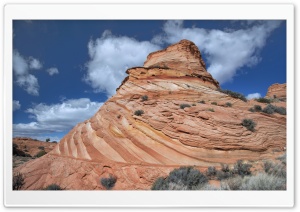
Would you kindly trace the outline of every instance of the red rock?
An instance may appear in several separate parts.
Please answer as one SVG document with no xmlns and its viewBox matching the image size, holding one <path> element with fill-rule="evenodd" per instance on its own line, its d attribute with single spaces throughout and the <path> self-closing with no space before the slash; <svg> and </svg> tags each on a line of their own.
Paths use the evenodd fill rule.
<svg viewBox="0 0 300 212">
<path fill-rule="evenodd" d="M 273 98 L 274 98 L 274 96 L 277 98 L 286 98 L 286 83 L 282 84 L 274 83 L 276 84 L 271 85 L 268 89 L 268 91 L 266 95 L 266 97 Z"/>
<path fill-rule="evenodd" d="M 13 170 L 24 173 L 26 177 L 23 189 L 39 189 L 53 183 L 57 184 L 67 189 L 104 189 L 100 182 L 101 177 L 107 177 L 111 174 L 118 178 L 114 189 L 150 189 L 152 184 L 157 177 L 166 175 L 173 169 L 180 166 L 194 166 L 201 170 L 205 170 L 209 166 L 218 166 L 222 163 L 234 163 L 238 160 L 252 160 L 273 159 L 283 154 L 286 146 L 286 117 L 278 114 L 267 115 L 262 113 L 252 113 L 247 110 L 258 102 L 251 101 L 244 102 L 217 91 L 219 85 L 205 69 L 205 65 L 197 48 L 192 42 L 184 40 L 161 51 L 156 52 L 149 55 L 143 67 L 138 67 L 127 70 L 129 75 L 118 89 L 116 95 L 110 98 L 92 118 L 75 126 L 60 142 L 53 151 L 41 158 L 25 164 Z M 242 119 L 249 118 L 257 123 L 255 131 L 251 132 L 241 125 Z M 213 102 L 222 103 L 231 102 L 233 107 L 227 107 L 210 104 Z M 136 110 L 143 110 L 144 114 L 140 116 L 134 115 Z M 192 107 L 180 108 L 180 104 L 188 104 Z M 149 96 L 146 102 L 140 98 L 145 95 Z M 199 104 L 202 99 L 207 104 Z"/>
</svg>

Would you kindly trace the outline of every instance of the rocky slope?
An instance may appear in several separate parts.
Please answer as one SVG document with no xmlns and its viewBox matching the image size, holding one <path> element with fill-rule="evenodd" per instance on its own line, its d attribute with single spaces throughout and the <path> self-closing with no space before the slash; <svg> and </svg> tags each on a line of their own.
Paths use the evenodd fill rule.
<svg viewBox="0 0 300 212">
<path fill-rule="evenodd" d="M 39 189 L 53 183 L 57 184 L 66 189 L 104 189 L 100 182 L 101 178 L 114 175 L 117 179 L 114 189 L 149 189 L 154 180 L 169 173 L 174 167 L 185 166 L 195 166 L 201 170 L 205 170 L 209 166 L 218 166 L 222 163 L 235 163 L 238 159 L 256 161 L 266 159 L 272 159 L 283 153 L 286 145 L 286 116 L 277 114 L 269 114 L 247 111 L 254 105 L 266 105 L 253 101 L 245 102 L 227 95 L 218 91 L 219 83 L 206 71 L 205 64 L 197 47 L 190 41 L 184 40 L 163 50 L 150 54 L 142 67 L 135 67 L 127 70 L 128 76 L 117 90 L 116 94 L 106 102 L 92 118 L 76 125 L 49 154 L 15 169 L 15 171 L 24 173 L 26 182 L 22 189 Z M 245 118 L 254 120 L 257 124 L 253 133 L 240 124 Z M 135 116 L 137 110 L 143 110 L 143 114 Z M 183 104 L 188 104 L 192 107 L 181 108 Z M 232 107 L 226 107 L 227 102 L 232 103 Z M 198 103 L 203 100 L 206 104 Z"/>
</svg>

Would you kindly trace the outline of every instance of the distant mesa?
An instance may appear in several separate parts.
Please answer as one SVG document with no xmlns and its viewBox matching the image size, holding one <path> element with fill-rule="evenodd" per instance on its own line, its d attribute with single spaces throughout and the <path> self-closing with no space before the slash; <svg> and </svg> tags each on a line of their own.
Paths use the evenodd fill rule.
<svg viewBox="0 0 300 212">
<path fill-rule="evenodd" d="M 259 161 L 267 159 L 272 160 L 285 152 L 286 143 L 286 116 L 278 114 L 267 114 L 260 112 L 249 112 L 250 108 L 257 104 L 265 105 L 254 101 L 245 102 L 238 98 L 226 94 L 219 91 L 219 83 L 206 71 L 206 67 L 199 50 L 195 44 L 187 40 L 183 40 L 163 50 L 151 53 L 145 62 L 143 67 L 134 67 L 127 70 L 128 75 L 117 90 L 116 94 L 107 101 L 93 117 L 77 125 L 45 156 L 15 168 L 13 172 L 22 172 L 25 176 L 25 184 L 22 189 L 39 189 L 55 183 L 64 189 L 87 190 L 101 190 L 109 188 L 115 190 L 128 190 L 149 189 L 154 181 L 161 176 L 165 176 L 173 169 L 182 166 L 194 166 L 198 169 L 205 170 L 210 166 L 220 167 L 222 163 L 232 164 L 240 160 Z M 281 86 L 281 90 L 271 89 L 270 95 L 283 95 L 285 87 Z M 285 102 L 279 102 L 280 106 L 285 106 Z M 113 189 L 108 185 L 113 182 Z M 246 119 L 247 123 L 242 122 Z"/>
</svg>

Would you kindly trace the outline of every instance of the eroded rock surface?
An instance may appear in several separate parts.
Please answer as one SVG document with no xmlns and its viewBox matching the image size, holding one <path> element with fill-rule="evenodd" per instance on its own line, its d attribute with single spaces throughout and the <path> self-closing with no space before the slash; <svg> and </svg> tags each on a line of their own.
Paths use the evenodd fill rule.
<svg viewBox="0 0 300 212">
<path fill-rule="evenodd" d="M 82 123 L 77 124 L 48 155 L 28 163 L 16 169 L 26 175 L 24 189 L 39 189 L 53 183 L 57 184 L 66 189 L 104 189 L 100 182 L 100 178 L 112 175 L 118 178 L 114 189 L 149 189 L 157 177 L 166 175 L 173 169 L 180 166 L 195 166 L 202 170 L 210 166 L 218 166 L 222 163 L 234 163 L 238 160 L 253 160 L 272 159 L 283 153 L 286 145 L 286 116 L 277 114 L 268 115 L 263 113 L 247 111 L 255 104 L 265 105 L 252 101 L 246 102 L 231 97 L 218 91 L 219 83 L 206 71 L 204 62 L 197 47 L 190 41 L 184 40 L 161 51 L 155 52 L 149 55 L 143 67 L 137 67 L 127 70 L 128 76 L 118 89 L 116 94 L 107 101 L 94 116 Z M 241 125 L 242 120 L 247 118 L 256 122 L 255 132 L 251 132 Z M 138 110 L 143 110 L 143 114 L 139 116 L 134 114 Z M 181 109 L 181 104 L 187 104 L 191 106 Z M 225 107 L 228 102 L 232 103 L 232 107 Z M 203 100 L 206 104 L 198 103 Z M 210 104 L 215 101 L 217 105 Z"/>
</svg>

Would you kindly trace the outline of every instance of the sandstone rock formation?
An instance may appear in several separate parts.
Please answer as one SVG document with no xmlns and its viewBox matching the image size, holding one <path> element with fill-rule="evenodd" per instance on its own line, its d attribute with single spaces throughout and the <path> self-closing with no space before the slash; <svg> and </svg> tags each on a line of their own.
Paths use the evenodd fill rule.
<svg viewBox="0 0 300 212">
<path fill-rule="evenodd" d="M 149 189 L 154 180 L 169 173 L 173 168 L 181 166 L 195 166 L 204 171 L 209 166 L 218 166 L 222 163 L 235 163 L 238 159 L 255 161 L 274 158 L 283 153 L 286 145 L 286 119 L 284 115 L 274 114 L 270 115 L 247 110 L 255 104 L 265 105 L 253 101 L 245 102 L 227 95 L 218 91 L 219 84 L 206 70 L 198 48 L 190 41 L 184 40 L 161 51 L 155 52 L 149 55 L 143 67 L 135 67 L 127 70 L 128 76 L 117 90 L 116 94 L 105 103 L 94 116 L 82 123 L 77 124 L 60 142 L 53 151 L 43 157 L 23 165 L 15 170 L 21 172 L 26 176 L 24 189 L 39 189 L 53 183 L 57 184 L 66 189 L 104 189 L 100 182 L 101 177 L 107 177 L 111 174 L 118 178 L 114 189 Z M 257 123 L 255 131 L 251 132 L 241 125 L 242 119 L 251 119 Z M 135 116 L 137 110 L 143 110 L 143 114 Z M 188 104 L 191 106 L 181 109 L 181 104 Z M 226 107 L 227 102 L 231 103 L 233 107 Z M 206 104 L 198 103 L 203 100 Z M 214 102 L 218 105 L 210 104 Z"/>
<path fill-rule="evenodd" d="M 13 138 L 13 143 L 16 148 L 15 149 L 18 156 L 25 156 L 25 154 L 29 155 L 32 157 L 36 155 L 39 151 L 43 150 L 47 153 L 53 150 L 57 143 L 38 141 L 40 140 L 35 140 L 30 138 L 20 137 L 15 137 L 17 138 Z"/>
<path fill-rule="evenodd" d="M 266 97 L 272 98 L 276 97 L 277 98 L 286 98 L 286 83 L 282 84 L 279 84 L 278 83 L 271 85 L 268 89 L 268 91 L 266 95 Z"/>
</svg>

